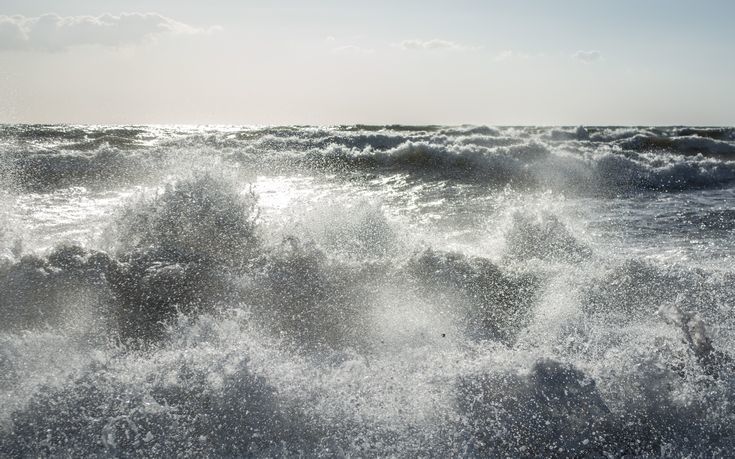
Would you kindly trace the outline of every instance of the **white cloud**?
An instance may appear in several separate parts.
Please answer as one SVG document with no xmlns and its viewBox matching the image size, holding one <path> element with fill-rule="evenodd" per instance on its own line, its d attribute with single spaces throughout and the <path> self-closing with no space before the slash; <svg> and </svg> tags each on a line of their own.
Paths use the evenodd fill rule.
<svg viewBox="0 0 735 459">
<path fill-rule="evenodd" d="M 587 51 L 583 50 L 579 50 L 572 55 L 573 58 L 586 62 L 598 61 L 602 59 L 602 56 L 600 52 L 595 50 L 589 50 Z"/>
<path fill-rule="evenodd" d="M 118 15 L 105 14 L 98 16 L 74 16 L 64 17 L 53 14 L 48 14 L 37 17 L 11 16 L 0 16 L 0 50 L 16 50 L 61 51 L 75 46 L 92 45 L 115 47 L 139 43 L 164 34 L 197 34 L 217 31 L 219 27 L 204 29 L 193 27 L 156 13 L 125 13 Z"/>
<path fill-rule="evenodd" d="M 470 48 L 455 42 L 439 39 L 433 39 L 424 41 L 416 39 L 402 41 L 398 46 L 404 50 L 458 50 L 468 49 Z"/>
</svg>

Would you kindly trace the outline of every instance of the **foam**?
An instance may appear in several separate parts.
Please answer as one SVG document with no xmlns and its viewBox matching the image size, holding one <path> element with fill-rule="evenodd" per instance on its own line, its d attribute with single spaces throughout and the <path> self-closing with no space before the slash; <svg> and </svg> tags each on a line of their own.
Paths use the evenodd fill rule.
<svg viewBox="0 0 735 459">
<path fill-rule="evenodd" d="M 61 187 L 111 183 L 133 184 L 175 169 L 183 156 L 195 163 L 204 155 L 211 155 L 254 172 L 281 170 L 366 173 L 407 173 L 420 180 L 433 180 L 438 178 L 537 188 L 549 187 L 561 191 L 602 194 L 641 189 L 672 190 L 723 186 L 733 182 L 735 174 L 731 159 L 735 153 L 731 130 L 724 128 L 597 128 L 580 126 L 576 128 L 497 128 L 465 126 L 454 128 L 415 130 L 386 126 L 313 128 L 281 127 L 216 129 L 212 128 L 160 128 L 144 127 L 83 129 L 36 126 L 27 130 L 12 128 L 3 142 L 7 152 L 0 167 L 15 185 L 27 189 L 45 192 Z"/>
<path fill-rule="evenodd" d="M 105 147 L 154 167 L 144 179 L 124 165 L 97 180 L 100 187 L 116 188 L 115 178 L 129 177 L 124 190 L 111 193 L 133 197 L 99 220 L 110 226 L 102 238 L 86 228 L 88 220 L 43 213 L 47 202 L 59 209 L 89 206 L 95 192 L 82 187 L 71 193 L 33 187 L 3 194 L 3 214 L 9 215 L 0 243 L 0 456 L 389 456 L 400 457 L 511 456 L 726 456 L 733 448 L 732 306 L 734 299 L 728 202 L 734 173 L 729 160 L 680 152 L 671 147 L 639 150 L 624 149 L 618 141 L 638 135 L 727 141 L 728 131 L 687 128 L 507 128 L 374 126 L 218 128 L 3 127 L 10 134 L 0 140 L 5 165 L 29 154 L 94 156 Z M 251 178 L 278 191 L 278 206 L 249 192 Z M 76 173 L 52 186 L 64 187 L 96 178 Z M 63 243 L 70 230 L 91 235 L 84 243 Z M 108 145 L 115 136 L 131 139 L 131 145 Z M 155 151 L 173 161 L 145 157 Z"/>
</svg>

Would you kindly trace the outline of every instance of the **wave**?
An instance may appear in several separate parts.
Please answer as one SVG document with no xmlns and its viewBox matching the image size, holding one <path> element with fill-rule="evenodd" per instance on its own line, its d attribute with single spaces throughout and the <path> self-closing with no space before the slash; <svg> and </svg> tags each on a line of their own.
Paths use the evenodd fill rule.
<svg viewBox="0 0 735 459">
<path fill-rule="evenodd" d="M 687 155 L 701 155 L 730 161 L 735 159 L 735 145 L 728 142 L 713 139 L 708 137 L 690 136 L 677 136 L 673 137 L 640 135 L 636 135 L 617 143 L 620 147 L 627 150 L 642 151 L 662 151 L 679 153 Z"/>
<path fill-rule="evenodd" d="M 299 234 L 301 238 L 312 241 L 325 250 L 333 257 L 354 260 L 376 260 L 392 256 L 405 249 L 400 236 L 394 231 L 380 206 L 367 200 L 360 200 L 348 205 L 331 204 L 317 207 L 299 208 L 290 210 L 292 216 L 288 226 L 272 232 Z"/>
<path fill-rule="evenodd" d="M 731 128 L 606 128 L 592 127 L 558 128 L 469 126 L 417 129 L 388 126 L 375 126 L 226 128 L 78 127 L 39 126 L 29 127 L 5 126 L 0 168 L 21 189 L 45 192 L 62 187 L 112 182 L 136 183 L 156 172 L 164 172 L 176 167 L 182 156 L 193 162 L 205 162 L 212 156 L 252 171 L 318 171 L 330 173 L 360 174 L 403 173 L 419 180 L 444 179 L 528 188 L 547 188 L 565 192 L 603 194 L 645 190 L 677 191 L 692 188 L 713 188 L 731 185 L 735 180 L 735 143 Z"/>
<path fill-rule="evenodd" d="M 426 297 L 430 301 L 438 301 L 439 311 L 444 314 L 460 313 L 460 319 L 470 336 L 504 342 L 512 342 L 517 334 L 526 324 L 536 299 L 540 285 L 540 279 L 531 274 L 515 274 L 511 272 L 504 272 L 489 260 L 479 257 L 467 257 L 457 253 L 436 251 L 427 249 L 411 259 L 407 264 L 408 272 L 418 295 Z"/>
<path fill-rule="evenodd" d="M 686 212 L 678 214 L 677 217 L 680 223 L 693 226 L 699 229 L 712 230 L 718 230 L 729 231 L 735 229 L 735 210 L 731 209 L 717 209 L 704 212 Z"/>
<path fill-rule="evenodd" d="M 31 255 L 24 256 L 16 263 L 8 263 L 0 273 L 0 284 L 11 293 L 3 296 L 0 305 L 4 325 L 11 329 L 54 325 L 64 313 L 63 307 L 69 302 L 68 295 L 89 295 L 100 314 L 112 316 L 122 338 L 147 342 L 158 338 L 164 325 L 179 313 L 190 313 L 212 307 L 228 290 L 226 282 L 228 273 L 240 270 L 254 254 L 259 243 L 256 231 L 256 208 L 253 196 L 243 196 L 224 181 L 205 175 L 196 175 L 190 179 L 171 185 L 161 194 L 150 200 L 142 199 L 124 211 L 111 229 L 118 238 L 112 246 L 113 254 L 86 250 L 77 246 L 61 246 L 45 257 Z"/>
<path fill-rule="evenodd" d="M 660 266 L 652 262 L 640 259 L 630 259 L 613 265 L 605 271 L 601 278 L 593 278 L 590 285 L 584 289 L 584 308 L 591 314 L 617 314 L 617 320 L 630 321 L 645 319 L 666 304 L 678 301 L 683 308 L 701 313 L 707 318 L 714 320 L 717 312 L 722 305 L 731 304 L 735 301 L 734 293 L 730 287 L 735 278 L 731 274 L 673 265 Z"/>
<path fill-rule="evenodd" d="M 471 180 L 483 180 L 489 182 L 507 183 L 514 180 L 528 181 L 523 170 L 525 160 L 532 161 L 548 155 L 548 151 L 540 145 L 514 146 L 495 151 L 473 145 L 461 146 L 448 146 L 424 142 L 413 142 L 409 141 L 396 148 L 384 152 L 362 151 L 355 151 L 338 148 L 331 148 L 324 151 L 309 151 L 300 162 L 306 166 L 331 171 L 369 170 L 373 171 L 388 170 L 392 172 L 421 173 L 427 176 L 450 177 Z"/>
<path fill-rule="evenodd" d="M 294 348 L 310 351 L 327 348 L 363 347 L 370 303 L 370 290 L 376 288 L 376 276 L 372 276 L 370 266 L 351 267 L 332 262 L 317 247 L 290 237 L 277 247 L 265 253 L 250 273 L 243 277 L 241 298 L 274 333 L 285 337 Z"/>
<path fill-rule="evenodd" d="M 449 136 L 457 136 L 480 135 L 492 137 L 496 137 L 500 135 L 500 130 L 487 126 L 477 126 L 465 125 L 465 126 L 450 128 L 441 129 L 439 132 L 442 134 Z"/>
<path fill-rule="evenodd" d="M 12 413 L 12 429 L 0 433 L 0 453 L 4 456 L 26 455 L 47 456 L 88 456 L 149 455 L 194 457 L 199 455 L 234 456 L 248 454 L 284 453 L 282 444 L 287 441 L 293 453 L 299 449 L 297 432 L 303 430 L 305 425 L 289 414 L 289 407 L 277 398 L 275 389 L 263 378 L 252 372 L 246 356 L 229 362 L 216 353 L 210 353 L 205 361 L 200 354 L 192 359 L 179 355 L 147 367 L 134 381 L 122 377 L 121 369 L 92 364 L 60 386 L 49 385 L 40 388 L 23 409 Z M 212 372 L 215 367 L 227 370 L 216 386 L 212 386 Z"/>
<path fill-rule="evenodd" d="M 413 251 L 400 241 L 379 209 L 368 205 L 351 208 L 343 218 L 332 209 L 313 217 L 321 223 L 317 226 L 297 225 L 302 236 L 287 235 L 273 244 L 260 227 L 256 195 L 244 191 L 231 179 L 206 173 L 197 173 L 167 186 L 152 197 L 140 197 L 124 208 L 106 233 L 107 253 L 63 244 L 45 256 L 16 254 L 17 261 L 5 261 L 0 268 L 0 286 L 9 293 L 0 300 L 4 328 L 13 330 L 57 324 L 65 317 L 64 304 L 81 304 L 104 315 L 123 340 L 154 342 L 162 337 L 164 327 L 179 315 L 211 312 L 224 304 L 247 304 L 273 331 L 290 337 L 297 347 L 362 345 L 370 317 L 367 313 L 380 298 L 379 291 L 394 289 L 407 296 L 407 301 L 453 318 L 454 327 L 475 338 L 512 342 L 518 331 L 523 328 L 543 286 L 543 277 L 515 272 L 483 258 L 430 249 Z M 591 314 L 623 313 L 628 321 L 649 314 L 666 301 L 673 301 L 685 285 L 688 296 L 685 306 L 725 304 L 735 300 L 727 285 L 732 279 L 713 277 L 711 273 L 667 267 L 665 271 L 643 260 L 631 259 L 602 272 L 582 292 L 586 311 Z M 505 236 L 504 259 L 532 266 L 539 260 L 578 264 L 592 261 L 593 249 L 576 239 L 554 214 L 535 216 L 516 213 Z"/>
<path fill-rule="evenodd" d="M 287 153 L 267 153 L 268 149 L 259 150 L 257 146 L 224 149 L 212 153 L 254 172 L 312 170 L 329 173 L 369 173 L 373 174 L 396 173 L 407 174 L 419 180 L 451 180 L 499 186 L 509 185 L 523 189 L 549 189 L 583 193 L 603 194 L 642 190 L 678 190 L 720 187 L 735 183 L 735 163 L 694 156 L 682 158 L 651 153 L 623 154 L 612 151 L 571 153 L 552 150 L 538 143 L 522 144 L 500 141 L 500 146 L 489 147 L 477 139 L 465 138 L 460 143 L 448 144 L 410 141 L 382 150 L 371 147 L 364 149 L 347 147 L 333 143 L 321 149 L 310 149 L 304 154 Z M 130 185 L 175 170 L 184 160 L 195 164 L 206 159 L 171 150 L 139 150 L 135 153 L 105 147 L 92 152 L 15 154 L 3 170 L 13 188 L 42 192 L 73 186 Z"/>
<path fill-rule="evenodd" d="M 88 153 L 25 153 L 6 155 L 5 159 L 9 159 L 10 163 L 6 165 L 3 172 L 7 179 L 4 187 L 8 187 L 37 192 L 46 192 L 61 188 L 84 185 L 90 186 L 115 183 L 124 184 L 137 183 L 140 177 L 144 177 L 152 170 L 151 163 L 155 163 L 158 158 L 151 156 L 147 157 L 128 153 L 112 148 L 104 147 Z"/>
<path fill-rule="evenodd" d="M 225 177 L 216 177 L 206 173 L 194 173 L 191 177 L 166 186 L 163 192 L 151 198 L 142 197 L 124 210 L 112 228 L 118 241 L 116 250 L 126 252 L 142 248 L 155 247 L 175 260 L 192 260 L 225 264 L 237 264 L 249 258 L 259 244 L 256 229 L 258 216 L 256 195 L 252 193 L 243 193 Z"/>
<path fill-rule="evenodd" d="M 698 401 L 681 402 L 674 388 L 676 376 L 652 367 L 641 367 L 636 395 L 628 393 L 622 407 L 611 408 L 606 400 L 613 396 L 600 390 L 592 378 L 574 366 L 550 359 L 541 359 L 533 364 L 527 374 L 492 373 L 469 376 L 460 381 L 458 404 L 467 417 L 466 428 L 472 436 L 468 446 L 471 455 L 493 456 L 510 455 L 566 457 L 573 456 L 636 456 L 677 455 L 687 451 L 719 455 L 731 447 L 735 431 L 728 420 L 727 410 L 712 410 L 709 404 Z"/>
<path fill-rule="evenodd" d="M 0 306 L 6 328 L 13 329 L 54 325 L 63 314 L 69 295 L 90 294 L 89 302 L 100 314 L 110 316 L 109 322 L 123 341 L 151 343 L 161 338 L 165 325 L 181 314 L 188 315 L 214 311 L 218 305 L 245 303 L 269 326 L 291 338 L 297 347 L 360 345 L 376 295 L 369 293 L 391 285 L 411 293 L 420 302 L 437 305 L 450 294 L 452 302 L 441 307 L 447 314 L 456 309 L 463 329 L 478 337 L 507 340 L 518 330 L 532 303 L 536 283 L 532 278 L 505 273 L 488 260 L 429 250 L 410 255 L 407 261 L 385 256 L 396 241 L 381 212 L 368 208 L 347 226 L 332 225 L 322 247 L 291 235 L 275 245 L 267 245 L 258 231 L 256 197 L 240 192 L 231 181 L 206 174 L 198 174 L 170 185 L 152 198 L 141 198 L 125 208 L 108 232 L 110 253 L 87 250 L 77 246 L 61 246 L 44 257 L 29 255 L 4 266 L 0 276 L 0 285 L 14 294 L 4 296 Z"/>
<path fill-rule="evenodd" d="M 139 148 L 143 148 L 145 146 L 134 136 L 117 135 L 109 133 L 105 133 L 104 135 L 96 136 L 77 142 L 62 145 L 58 148 L 61 150 L 82 151 L 92 151 L 107 147 L 123 150 L 127 150 Z"/>
<path fill-rule="evenodd" d="M 410 174 L 425 179 L 446 179 L 463 182 L 471 182 L 499 186 L 509 185 L 523 189 L 549 188 L 555 190 L 599 194 L 605 194 L 646 190 L 673 191 L 689 189 L 722 187 L 735 182 L 735 165 L 709 158 L 693 157 L 682 159 L 654 154 L 626 155 L 611 151 L 575 154 L 554 151 L 535 143 L 488 149 L 475 145 L 439 145 L 425 142 L 407 143 L 386 152 L 356 151 L 334 148 L 307 153 L 303 159 L 296 159 L 299 163 L 308 167 L 332 173 L 368 172 L 375 173 L 385 172 Z"/>
<path fill-rule="evenodd" d="M 521 213 L 514 213 L 513 218 L 513 223 L 506 237 L 506 255 L 512 258 L 525 260 L 534 258 L 544 260 L 559 260 L 572 262 L 586 260 L 591 257 L 592 252 L 589 247 L 576 240 L 560 220 L 553 215 L 547 214 L 537 218 Z"/>
<path fill-rule="evenodd" d="M 579 141 L 590 140 L 590 133 L 584 126 L 580 126 L 573 130 L 557 129 L 552 129 L 549 134 L 550 139 L 556 141 L 581 140 Z"/>
<path fill-rule="evenodd" d="M 731 141 L 735 140 L 735 129 L 730 127 L 722 128 L 706 128 L 686 127 L 684 128 L 677 128 L 673 129 L 673 134 L 680 137 L 687 136 L 694 136 L 714 139 L 715 140 Z"/>
<path fill-rule="evenodd" d="M 732 139 L 729 128 L 505 127 L 446 126 L 222 127 L 35 127 L 5 126 L 0 142 L 0 169 L 16 182 L 3 181 L 0 229 L 0 456 L 393 456 L 397 457 L 510 456 L 725 456 L 734 448 L 732 335 L 735 276 L 727 263 L 734 218 L 727 205 L 735 179 L 735 165 L 725 156 Z M 89 184 L 112 188 L 98 200 L 97 190 L 43 195 L 54 188 Z M 662 145 L 636 146 L 639 138 L 666 138 Z M 90 237 L 76 243 L 62 241 L 81 233 Z M 631 220 L 643 225 L 618 233 Z"/>
<path fill-rule="evenodd" d="M 160 335 L 161 326 L 178 314 L 206 310 L 228 298 L 229 275 L 239 273 L 256 254 L 261 242 L 256 232 L 257 218 L 256 199 L 253 194 L 243 195 L 229 182 L 204 174 L 196 174 L 190 178 L 168 186 L 163 193 L 150 200 L 142 199 L 122 214 L 113 229 L 118 241 L 114 248 L 120 260 L 106 276 L 117 299 L 117 314 L 123 337 L 149 340 Z"/>
<path fill-rule="evenodd" d="M 68 317 L 77 313 L 80 304 L 92 307 L 99 314 L 103 304 L 110 299 L 105 291 L 106 281 L 104 273 L 111 260 L 103 253 L 86 251 L 80 247 L 63 246 L 56 249 L 46 257 L 31 255 L 22 256 L 18 262 L 5 262 L 0 267 L 0 284 L 5 293 L 0 298 L 0 330 L 19 330 L 42 326 L 60 326 Z"/>
<path fill-rule="evenodd" d="M 185 174 L 157 191 L 135 197 L 119 210 L 105 236 L 104 251 L 64 244 L 42 253 L 25 253 L 19 246 L 0 263 L 0 385 L 4 399 L 0 413 L 0 455 L 169 456 L 385 455 L 408 456 L 561 456 L 726 454 L 733 447 L 732 358 L 728 352 L 729 306 L 735 302 L 731 272 L 651 261 L 631 252 L 612 256 L 582 237 L 546 208 L 540 214 L 512 213 L 502 251 L 470 255 L 406 238 L 379 206 L 361 202 L 351 206 L 303 204 L 304 221 L 267 223 L 259 211 L 258 198 L 233 175 L 210 170 Z M 525 145 L 497 155 L 512 164 L 521 164 L 525 155 L 547 165 L 561 158 L 552 148 Z M 438 167 L 421 159 L 431 144 L 423 143 L 376 157 L 419 168 Z M 486 159 L 485 151 L 475 145 L 458 151 L 479 164 Z M 636 153 L 627 158 L 631 163 L 661 157 Z M 565 155 L 564 164 L 582 167 L 574 155 Z M 539 177 L 534 169 L 521 166 L 529 180 Z M 444 161 L 439 146 L 431 161 Z"/>
</svg>

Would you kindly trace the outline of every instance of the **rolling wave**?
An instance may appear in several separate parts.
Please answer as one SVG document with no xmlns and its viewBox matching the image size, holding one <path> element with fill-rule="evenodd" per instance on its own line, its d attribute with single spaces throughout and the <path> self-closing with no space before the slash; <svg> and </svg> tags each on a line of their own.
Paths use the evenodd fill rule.
<svg viewBox="0 0 735 459">
<path fill-rule="evenodd" d="M 673 191 L 727 186 L 735 182 L 735 143 L 731 129 L 659 128 L 586 128 L 566 129 L 468 127 L 416 130 L 395 127 L 259 128 L 222 130 L 206 129 L 99 128 L 90 132 L 75 127 L 36 126 L 27 128 L 5 127 L 1 171 L 11 182 L 27 188 L 43 191 L 69 186 L 82 186 L 101 181 L 134 182 L 154 172 L 171 167 L 181 155 L 202 159 L 202 151 L 254 171 L 293 170 L 364 173 L 405 173 L 419 180 L 450 179 L 519 187 L 599 194 L 641 190 Z"/>
</svg>

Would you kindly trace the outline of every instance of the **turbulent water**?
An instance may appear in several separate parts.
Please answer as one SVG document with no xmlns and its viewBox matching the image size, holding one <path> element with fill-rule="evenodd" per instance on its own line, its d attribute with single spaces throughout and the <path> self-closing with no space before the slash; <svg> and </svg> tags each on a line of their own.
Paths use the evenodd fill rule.
<svg viewBox="0 0 735 459">
<path fill-rule="evenodd" d="M 0 133 L 0 456 L 389 456 L 404 457 L 609 456 L 721 457 L 735 451 L 735 264 L 735 128 L 594 128 L 391 126 L 284 127 L 42 126 L 4 125 Z"/>
</svg>

